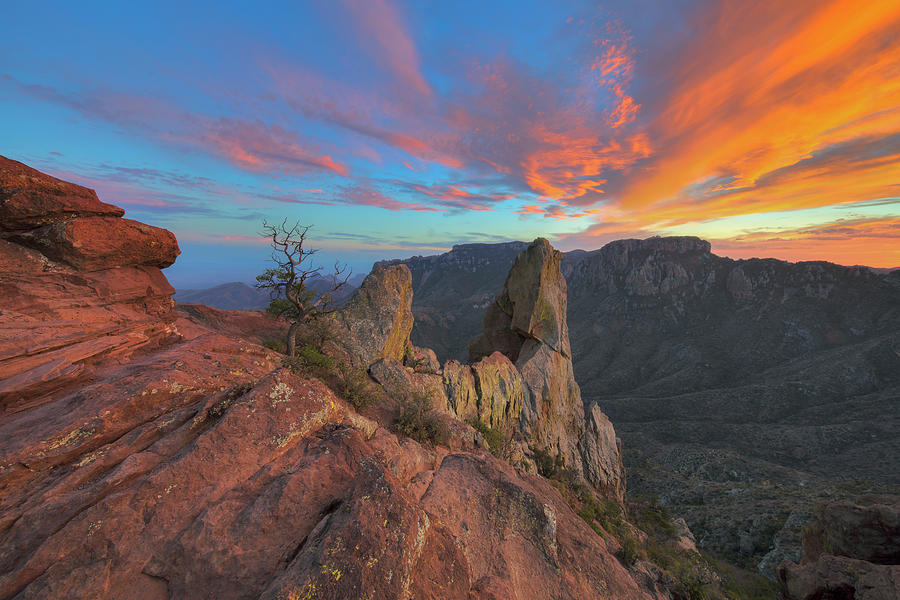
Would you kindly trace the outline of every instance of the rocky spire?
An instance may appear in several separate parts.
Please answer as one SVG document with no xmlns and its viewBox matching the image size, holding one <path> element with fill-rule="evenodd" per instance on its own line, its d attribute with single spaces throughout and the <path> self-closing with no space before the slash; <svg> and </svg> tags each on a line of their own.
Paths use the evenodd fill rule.
<svg viewBox="0 0 900 600">
<path fill-rule="evenodd" d="M 498 350 L 514 362 L 525 383 L 526 392 L 519 421 L 519 433 L 531 450 L 547 451 L 596 487 L 621 498 L 624 493 L 624 472 L 612 425 L 599 409 L 594 407 L 586 417 L 579 388 L 574 378 L 566 314 L 567 306 L 567 284 L 560 270 L 561 255 L 545 238 L 539 238 L 518 256 L 501 291 L 485 314 L 483 334 L 470 344 L 470 361 L 475 361 Z"/>
</svg>

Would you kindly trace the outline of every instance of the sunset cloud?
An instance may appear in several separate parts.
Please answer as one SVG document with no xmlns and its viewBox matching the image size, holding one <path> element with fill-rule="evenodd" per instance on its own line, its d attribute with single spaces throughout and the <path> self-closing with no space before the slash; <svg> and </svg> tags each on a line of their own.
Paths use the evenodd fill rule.
<svg viewBox="0 0 900 600">
<path fill-rule="evenodd" d="M 384 229 L 376 238 L 402 234 L 408 219 L 463 241 L 474 230 L 496 230 L 503 238 L 549 236 L 565 248 L 594 248 L 615 238 L 673 234 L 707 236 L 718 251 L 735 256 L 763 255 L 894 266 L 900 177 L 900 4 L 894 0 L 706 1 L 541 5 L 526 10 L 514 3 L 485 5 L 475 19 L 449 2 L 428 7 L 402 0 L 346 1 L 257 8 L 230 26 L 238 33 L 225 38 L 214 23 L 199 24 L 190 35 L 165 23 L 166 45 L 156 36 L 136 40 L 134 52 L 110 57 L 101 26 L 85 21 L 68 29 L 70 46 L 85 50 L 49 63 L 45 53 L 63 49 L 32 43 L 18 30 L 0 42 L 0 50 L 22 57 L 0 74 L 3 129 L 15 155 L 49 158 L 48 164 L 99 189 L 106 199 L 184 223 L 179 232 L 203 227 L 200 216 L 250 218 L 262 210 L 292 211 L 325 222 Z M 114 22 L 125 37 L 144 35 L 132 22 Z"/>
</svg>

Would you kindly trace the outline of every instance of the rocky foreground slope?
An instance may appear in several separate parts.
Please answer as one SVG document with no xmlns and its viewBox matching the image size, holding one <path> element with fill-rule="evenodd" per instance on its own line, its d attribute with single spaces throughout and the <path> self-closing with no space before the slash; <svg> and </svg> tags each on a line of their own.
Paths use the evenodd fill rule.
<svg viewBox="0 0 900 600">
<path fill-rule="evenodd" d="M 817 499 L 852 498 L 865 491 L 900 492 L 895 458 L 900 450 L 900 272 L 881 274 L 862 267 L 843 267 L 824 262 L 792 263 L 769 259 L 733 260 L 711 254 L 709 243 L 692 237 L 617 241 L 593 252 L 575 251 L 563 254 L 561 269 L 568 283 L 568 317 L 575 374 L 587 406 L 597 405 L 613 420 L 622 439 L 631 492 L 656 499 L 687 520 L 701 546 L 772 575 L 783 558 L 800 559 L 800 532 Z M 520 244 L 458 246 L 445 255 L 398 260 L 411 269 L 414 285 L 415 343 L 433 346 L 441 356 L 457 357 L 465 351 L 448 336 L 476 338 L 481 331 L 471 324 L 486 313 L 484 297 L 502 284 L 502 273 Z"/>
<path fill-rule="evenodd" d="M 412 279 L 406 266 L 375 269 L 333 324 L 337 332 L 329 352 L 345 366 L 326 374 L 282 367 L 283 356 L 256 344 L 263 316 L 248 314 L 233 322 L 225 312 L 200 308 L 172 311 L 171 290 L 159 269 L 174 260 L 178 249 L 170 233 L 122 218 L 122 210 L 100 203 L 92 192 L 4 159 L 0 173 L 0 370 L 0 598 L 495 598 L 671 598 L 675 585 L 665 572 L 635 558 L 613 556 L 622 546 L 597 522 L 582 518 L 547 479 L 490 455 L 481 434 L 453 416 L 490 428 L 508 426 L 522 467 L 533 464 L 537 449 L 570 464 L 576 479 L 621 497 L 618 451 L 609 421 L 582 421 L 575 441 L 531 435 L 516 410 L 547 415 L 547 401 L 572 403 L 577 397 L 564 350 L 565 306 L 551 307 L 559 331 L 549 345 L 539 320 L 511 328 L 535 351 L 563 368 L 535 378 L 498 350 L 471 364 L 439 365 L 431 351 L 410 345 Z M 441 444 L 420 443 L 393 432 L 397 406 L 427 392 L 443 412 L 431 414 L 447 431 Z M 559 283 L 558 258 L 544 241 L 527 261 Z M 344 399 L 351 388 L 378 400 L 362 413 Z M 609 471 L 584 468 L 590 452 L 604 452 Z M 512 314 L 546 314 L 517 300 Z M 356 368 L 366 369 L 365 381 L 349 382 Z M 538 398 L 534 382 L 550 385 Z M 227 336 L 212 328 L 230 322 Z"/>
</svg>

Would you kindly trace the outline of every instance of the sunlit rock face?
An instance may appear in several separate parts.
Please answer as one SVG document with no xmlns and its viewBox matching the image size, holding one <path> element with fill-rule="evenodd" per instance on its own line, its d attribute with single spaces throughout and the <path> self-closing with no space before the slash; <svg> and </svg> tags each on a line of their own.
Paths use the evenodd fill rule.
<svg viewBox="0 0 900 600">
<path fill-rule="evenodd" d="M 172 288 L 159 270 L 172 264 L 180 252 L 174 236 L 165 230 L 122 218 L 123 209 L 100 202 L 95 191 L 54 178 L 17 162 L 0 156 L 0 358 L 0 403 L 6 408 L 73 381 L 89 378 L 92 362 L 104 357 L 125 356 L 144 346 L 159 342 L 173 332 Z"/>
<path fill-rule="evenodd" d="M 405 265 L 387 266 L 376 265 L 344 307 L 335 314 L 335 337 L 355 363 L 367 366 L 382 358 L 389 358 L 402 361 L 410 344 L 409 337 L 413 326 L 412 303 L 412 282 L 409 270 Z"/>
<path fill-rule="evenodd" d="M 470 360 L 477 360 L 493 352 L 500 352 L 514 362 L 524 381 L 526 392 L 519 421 L 520 436 L 533 449 L 548 452 L 595 486 L 620 498 L 624 496 L 624 471 L 612 426 L 599 409 L 597 415 L 590 413 L 587 427 L 580 391 L 574 377 L 567 321 L 567 285 L 561 271 L 561 253 L 554 249 L 546 239 L 539 238 L 517 257 L 500 292 L 485 314 L 483 333 L 470 344 Z"/>
<path fill-rule="evenodd" d="M 443 377 L 448 399 L 449 410 L 461 420 L 468 422 L 478 420 L 492 428 L 509 432 L 517 426 L 526 393 L 523 378 L 513 363 L 504 355 L 497 351 L 469 365 L 463 365 L 456 361 L 449 361 L 444 365 Z"/>
</svg>

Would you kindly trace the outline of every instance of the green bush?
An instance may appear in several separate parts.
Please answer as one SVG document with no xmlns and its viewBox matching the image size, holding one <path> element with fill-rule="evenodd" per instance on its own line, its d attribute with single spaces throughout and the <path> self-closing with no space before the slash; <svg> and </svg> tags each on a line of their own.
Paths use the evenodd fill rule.
<svg viewBox="0 0 900 600">
<path fill-rule="evenodd" d="M 626 565 L 632 565 L 637 561 L 641 549 L 639 541 L 634 536 L 627 536 L 621 540 L 621 549 L 616 553 L 616 557 Z"/>
<path fill-rule="evenodd" d="M 283 354 L 286 349 L 285 340 L 282 338 L 268 338 L 263 341 L 263 346 L 267 348 Z"/>
<path fill-rule="evenodd" d="M 533 449 L 534 458 L 539 474 L 544 477 L 549 478 L 561 478 L 564 467 L 564 463 L 561 456 L 557 455 L 556 457 L 551 456 L 548 450 L 539 448 Z"/>
<path fill-rule="evenodd" d="M 675 539 L 679 536 L 677 529 L 673 523 L 670 516 L 665 508 L 652 501 L 650 503 L 639 508 L 634 516 L 635 525 L 646 532 L 660 538 L 669 539 Z"/>
<path fill-rule="evenodd" d="M 491 452 L 494 456 L 501 457 L 505 451 L 508 439 L 502 430 L 492 428 L 488 425 L 479 419 L 473 419 L 468 423 L 483 436 Z"/>
<path fill-rule="evenodd" d="M 341 383 L 341 396 L 358 410 L 363 409 L 374 404 L 378 398 L 371 386 L 369 376 L 365 369 L 357 368 L 343 368 L 343 379 Z"/>
<path fill-rule="evenodd" d="M 299 348 L 294 357 L 286 357 L 282 360 L 282 364 L 296 374 L 301 375 L 310 375 L 321 376 L 333 373 L 335 370 L 335 363 L 334 359 L 322 353 L 317 349 L 310 345 L 306 345 Z"/>
<path fill-rule="evenodd" d="M 433 409 L 430 397 L 423 394 L 415 394 L 410 398 L 401 402 L 397 425 L 397 432 L 421 443 L 440 444 L 445 444 L 448 434 L 444 421 Z"/>
</svg>

